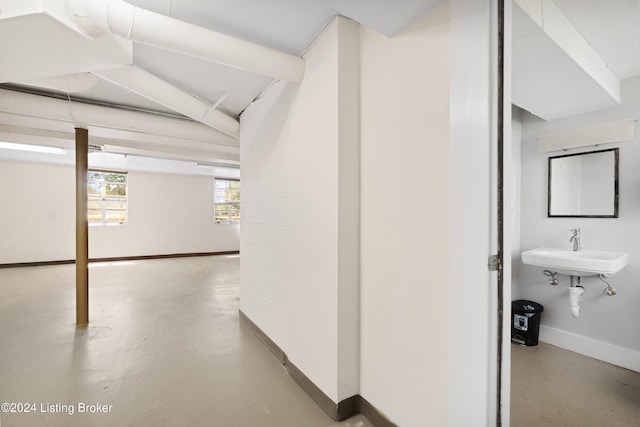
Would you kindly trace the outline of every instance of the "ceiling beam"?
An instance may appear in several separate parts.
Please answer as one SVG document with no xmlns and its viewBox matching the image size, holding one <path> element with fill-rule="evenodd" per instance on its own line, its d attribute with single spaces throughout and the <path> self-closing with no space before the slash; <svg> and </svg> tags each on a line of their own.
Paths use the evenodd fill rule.
<svg viewBox="0 0 640 427">
<path fill-rule="evenodd" d="M 93 72 L 93 74 L 105 80 L 146 98 L 220 131 L 234 138 L 239 139 L 239 122 L 235 119 L 216 109 L 211 105 L 192 95 L 187 93 L 150 73 L 136 66 L 129 66 L 120 68 Z"/>
<path fill-rule="evenodd" d="M 240 39 L 167 16 L 134 6 L 122 0 L 71 0 L 70 4 L 73 18 L 90 36 L 97 38 L 103 33 L 114 34 L 131 41 L 152 46 L 266 76 L 298 84 L 304 76 L 305 62 L 302 58 Z"/>
</svg>

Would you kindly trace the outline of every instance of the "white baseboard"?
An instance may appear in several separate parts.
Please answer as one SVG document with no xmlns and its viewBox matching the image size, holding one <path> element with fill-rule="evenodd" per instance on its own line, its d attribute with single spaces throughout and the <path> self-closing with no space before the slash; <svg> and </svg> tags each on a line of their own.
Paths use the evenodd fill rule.
<svg viewBox="0 0 640 427">
<path fill-rule="evenodd" d="M 640 352 L 600 341 L 590 338 L 565 331 L 542 325 L 540 327 L 539 340 L 552 345 L 581 354 L 618 366 L 638 372 L 640 372 Z"/>
</svg>

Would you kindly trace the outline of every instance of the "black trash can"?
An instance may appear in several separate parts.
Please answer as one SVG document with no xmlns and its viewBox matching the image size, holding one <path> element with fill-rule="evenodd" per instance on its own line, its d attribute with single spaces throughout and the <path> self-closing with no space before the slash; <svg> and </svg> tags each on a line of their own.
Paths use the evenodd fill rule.
<svg viewBox="0 0 640 427">
<path fill-rule="evenodd" d="M 528 346 L 534 346 L 538 344 L 538 340 L 541 314 L 544 310 L 543 306 L 532 301 L 524 300 L 517 300 L 512 302 L 512 314 L 511 337 L 512 343 Z"/>
</svg>

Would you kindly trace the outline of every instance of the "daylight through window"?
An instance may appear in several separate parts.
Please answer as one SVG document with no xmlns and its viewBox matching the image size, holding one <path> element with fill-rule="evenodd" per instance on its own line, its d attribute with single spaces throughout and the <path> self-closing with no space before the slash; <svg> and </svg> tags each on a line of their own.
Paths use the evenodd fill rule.
<svg viewBox="0 0 640 427">
<path fill-rule="evenodd" d="M 90 224 L 101 224 L 105 225 L 116 224 L 125 224 L 127 221 L 127 173 L 104 171 L 98 171 L 90 170 L 88 174 L 88 219 Z"/>
<path fill-rule="evenodd" d="M 240 182 L 236 180 L 215 179 L 214 186 L 215 222 L 222 222 L 234 223 L 240 221 Z"/>
</svg>

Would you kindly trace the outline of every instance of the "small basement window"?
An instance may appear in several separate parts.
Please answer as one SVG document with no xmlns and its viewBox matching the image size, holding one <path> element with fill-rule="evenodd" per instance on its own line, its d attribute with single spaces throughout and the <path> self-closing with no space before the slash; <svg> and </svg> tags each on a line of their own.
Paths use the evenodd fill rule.
<svg viewBox="0 0 640 427">
<path fill-rule="evenodd" d="M 88 177 L 88 218 L 89 224 L 96 225 L 121 225 L 127 223 L 127 172 L 89 170 Z"/>
<path fill-rule="evenodd" d="M 214 181 L 214 197 L 215 219 L 216 223 L 239 223 L 240 219 L 240 181 L 228 179 L 220 179 L 216 178 Z"/>
</svg>

